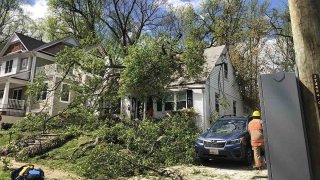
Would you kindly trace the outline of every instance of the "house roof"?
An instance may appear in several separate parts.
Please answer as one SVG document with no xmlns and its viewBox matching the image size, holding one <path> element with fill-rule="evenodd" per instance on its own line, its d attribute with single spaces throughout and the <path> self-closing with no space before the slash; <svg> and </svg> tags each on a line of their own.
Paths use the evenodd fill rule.
<svg viewBox="0 0 320 180">
<path fill-rule="evenodd" d="M 221 55 L 223 55 L 225 50 L 225 45 L 220 46 L 207 48 L 204 51 L 204 55 L 203 53 L 205 60 L 204 71 L 201 77 L 197 79 L 188 79 L 184 77 L 179 77 L 176 81 L 172 82 L 169 86 L 189 85 L 192 84 L 204 84 L 208 78 L 210 74 L 210 73 L 214 68 Z"/>
<path fill-rule="evenodd" d="M 58 43 L 63 42 L 67 44 L 76 45 L 74 46 L 78 46 L 81 44 L 72 36 L 71 36 L 53 41 L 48 43 L 33 38 L 22 34 L 20 33 L 15 32 L 11 37 L 10 40 L 9 40 L 1 51 L 0 53 L 0 57 L 4 55 L 5 52 L 12 43 L 16 42 L 18 39 L 27 51 L 39 51 L 53 46 Z"/>
<path fill-rule="evenodd" d="M 73 38 L 78 46 L 79 45 L 80 45 L 78 41 L 73 37 L 75 36 L 69 36 L 64 38 L 63 38 L 47 43 L 44 44 L 40 46 L 35 49 L 37 51 L 42 50 L 49 47 L 59 43 L 62 42 L 64 42 L 68 40 L 69 39 Z"/>
<path fill-rule="evenodd" d="M 33 38 L 32 38 L 28 36 L 22 35 L 24 34 L 18 33 L 16 32 L 15 34 L 17 35 L 21 42 L 25 47 L 28 51 L 31 51 L 47 43 L 44 42 Z"/>
</svg>

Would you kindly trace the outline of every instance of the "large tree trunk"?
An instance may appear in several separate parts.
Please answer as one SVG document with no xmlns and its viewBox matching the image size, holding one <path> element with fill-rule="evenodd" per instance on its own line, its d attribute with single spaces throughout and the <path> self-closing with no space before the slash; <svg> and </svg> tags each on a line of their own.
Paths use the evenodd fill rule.
<svg viewBox="0 0 320 180">
<path fill-rule="evenodd" d="M 292 28 L 297 65 L 299 73 L 299 77 L 301 86 L 302 100 L 307 133 L 308 142 L 313 176 L 313 179 L 320 179 L 320 121 L 319 108 L 316 103 L 315 93 L 312 76 L 314 74 L 320 75 L 320 2 L 317 0 L 289 0 L 289 7 L 292 25 Z"/>
</svg>

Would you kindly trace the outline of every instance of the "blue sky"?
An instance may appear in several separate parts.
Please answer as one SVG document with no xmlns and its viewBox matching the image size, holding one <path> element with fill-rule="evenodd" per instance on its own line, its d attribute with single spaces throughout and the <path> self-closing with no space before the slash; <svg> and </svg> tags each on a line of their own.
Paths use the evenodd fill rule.
<svg viewBox="0 0 320 180">
<path fill-rule="evenodd" d="M 35 5 L 36 0 L 27 0 L 28 4 L 33 5 L 31 6 Z"/>
<path fill-rule="evenodd" d="M 45 16 L 48 10 L 47 5 L 47 0 L 27 0 L 27 4 L 22 5 L 22 7 L 33 19 L 42 18 Z M 167 0 L 167 2 L 174 5 L 175 6 L 179 6 L 187 3 L 191 3 L 194 6 L 199 6 L 199 5 L 202 0 Z M 270 0 L 271 7 L 274 8 L 284 8 L 287 4 L 287 0 Z"/>
</svg>

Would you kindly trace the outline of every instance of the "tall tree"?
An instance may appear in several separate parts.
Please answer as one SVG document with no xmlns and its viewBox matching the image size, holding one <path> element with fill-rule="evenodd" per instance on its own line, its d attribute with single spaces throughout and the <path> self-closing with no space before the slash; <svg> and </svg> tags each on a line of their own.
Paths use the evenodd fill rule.
<svg viewBox="0 0 320 180">
<path fill-rule="evenodd" d="M 292 33 L 290 16 L 288 7 L 284 7 L 286 8 L 284 10 L 272 9 L 272 13 L 268 14 L 270 20 L 271 30 L 271 36 L 274 42 L 272 43 L 270 48 L 267 52 L 268 57 L 272 62 L 272 63 L 286 71 L 294 71 L 295 63 L 295 55 L 294 50 Z"/>
<path fill-rule="evenodd" d="M 319 13 L 320 9 L 320 5 L 319 1 L 313 0 L 306 0 L 302 1 L 296 0 L 289 0 L 289 5 L 292 27 L 292 31 L 299 75 L 302 98 L 302 102 L 306 126 L 307 136 L 310 154 L 311 165 L 312 167 L 313 179 L 320 179 L 320 159 L 319 155 L 320 143 L 320 105 L 318 94 L 319 96 L 319 88 L 318 83 L 313 83 L 315 77 L 315 82 L 319 81 L 320 71 L 320 51 L 319 47 L 320 43 L 320 18 Z"/>
<path fill-rule="evenodd" d="M 19 1 L 17 0 L 1 0 L 0 3 L 0 50 L 15 30 L 20 26 L 21 26 L 22 18 L 22 11 L 19 5 Z"/>
<path fill-rule="evenodd" d="M 54 15 L 48 18 L 48 24 L 53 35 L 56 34 L 72 34 L 81 39 L 85 39 L 89 36 L 95 38 L 101 36 L 111 38 L 124 46 L 131 45 L 135 43 L 140 37 L 143 32 L 152 30 L 158 26 L 164 15 L 165 14 L 161 12 L 166 10 L 162 7 L 165 5 L 165 0 L 112 0 L 108 1 L 100 0 L 73 0 L 69 1 L 65 0 L 62 1 L 58 0 L 49 0 L 49 6 Z M 59 28 L 55 27 L 56 23 L 61 26 Z"/>
</svg>

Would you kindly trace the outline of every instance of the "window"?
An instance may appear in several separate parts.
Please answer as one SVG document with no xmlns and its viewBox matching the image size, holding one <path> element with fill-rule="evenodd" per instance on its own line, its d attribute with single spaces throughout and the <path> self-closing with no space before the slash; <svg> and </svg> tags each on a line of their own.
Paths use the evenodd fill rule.
<svg viewBox="0 0 320 180">
<path fill-rule="evenodd" d="M 161 100 L 158 100 L 157 103 L 157 111 L 162 111 L 163 110 L 162 105 L 163 105 Z"/>
<path fill-rule="evenodd" d="M 218 112 L 220 112 L 219 109 L 219 99 L 220 97 L 218 93 L 215 93 L 215 108 L 216 112 L 220 113 Z"/>
<path fill-rule="evenodd" d="M 43 87 L 42 88 L 41 93 L 39 95 L 38 99 L 41 100 L 47 100 L 48 88 L 48 83 L 44 83 Z"/>
<path fill-rule="evenodd" d="M 236 101 L 233 101 L 233 115 L 236 116 L 237 112 Z"/>
<path fill-rule="evenodd" d="M 61 94 L 60 101 L 65 102 L 69 102 L 70 98 L 70 91 L 69 93 L 70 88 L 68 84 L 63 83 L 61 86 Z"/>
<path fill-rule="evenodd" d="M 23 70 L 27 69 L 28 62 L 28 58 L 23 58 L 25 59 L 21 59 L 20 70 Z"/>
<path fill-rule="evenodd" d="M 12 99 L 21 100 L 22 100 L 22 89 L 15 89 L 14 91 L 13 89 Z"/>
<path fill-rule="evenodd" d="M 193 106 L 193 91 L 191 90 L 187 90 L 187 108 L 192 108 Z"/>
<path fill-rule="evenodd" d="M 174 109 L 174 93 L 172 92 L 171 94 L 170 92 L 166 98 L 165 103 L 165 111 L 175 110 Z"/>
<path fill-rule="evenodd" d="M 224 63 L 224 76 L 227 80 L 228 78 L 228 64 L 226 63 Z"/>
<path fill-rule="evenodd" d="M 187 96 L 186 91 L 180 91 L 176 93 L 177 101 L 176 106 L 176 110 L 177 110 L 181 109 L 186 108 L 187 100 Z"/>
<path fill-rule="evenodd" d="M 10 61 L 6 61 L 5 73 L 10 73 L 12 70 L 13 60 L 8 60 Z"/>
</svg>

